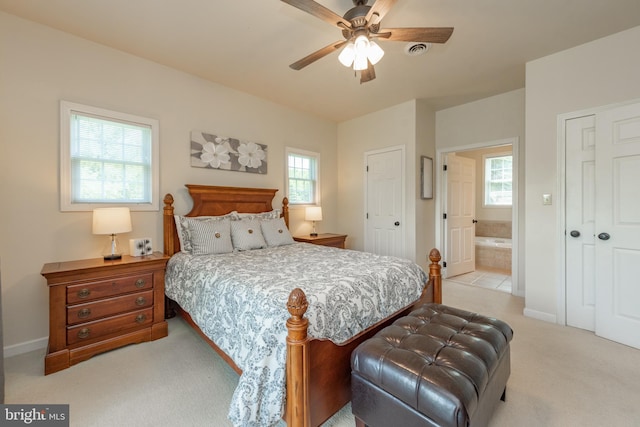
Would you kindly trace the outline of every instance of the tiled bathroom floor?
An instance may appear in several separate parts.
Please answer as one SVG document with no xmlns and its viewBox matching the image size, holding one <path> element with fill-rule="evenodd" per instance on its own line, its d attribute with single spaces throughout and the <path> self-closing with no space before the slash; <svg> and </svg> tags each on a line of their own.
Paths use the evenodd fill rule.
<svg viewBox="0 0 640 427">
<path fill-rule="evenodd" d="M 448 278 L 444 280 L 468 285 L 475 286 L 511 293 L 512 289 L 511 275 L 510 271 L 482 268 L 484 269 L 476 269 L 476 271 Z"/>
</svg>

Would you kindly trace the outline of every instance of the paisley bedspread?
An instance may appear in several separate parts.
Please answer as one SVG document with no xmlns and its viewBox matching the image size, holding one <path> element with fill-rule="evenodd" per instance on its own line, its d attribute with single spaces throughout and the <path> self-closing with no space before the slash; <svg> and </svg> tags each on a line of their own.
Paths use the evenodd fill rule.
<svg viewBox="0 0 640 427">
<path fill-rule="evenodd" d="M 286 321 L 289 316 L 286 305 L 289 294 L 297 286 L 306 293 L 309 304 L 306 316 L 309 320 L 309 336 L 316 338 L 330 339 L 339 345 L 368 327 L 419 298 L 427 276 L 419 266 L 408 260 L 303 243 L 297 243 L 284 246 L 225 254 L 197 256 L 178 252 L 170 260 L 167 266 L 165 292 L 168 297 L 178 302 L 205 334 L 230 357 L 243 372 L 234 394 L 229 412 L 229 418 L 235 426 L 271 426 L 278 423 L 283 413 L 285 397 Z"/>
</svg>

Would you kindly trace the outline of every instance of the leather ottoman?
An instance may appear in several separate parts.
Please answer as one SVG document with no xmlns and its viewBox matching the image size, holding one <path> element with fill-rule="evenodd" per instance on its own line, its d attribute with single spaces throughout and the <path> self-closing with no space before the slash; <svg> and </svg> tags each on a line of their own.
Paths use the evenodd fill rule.
<svg viewBox="0 0 640 427">
<path fill-rule="evenodd" d="M 398 320 L 358 346 L 352 354 L 352 410 L 358 426 L 382 427 L 387 426 L 486 426 L 499 400 L 505 400 L 506 383 L 510 374 L 510 342 L 514 333 L 504 321 L 439 304 L 426 304 Z"/>
</svg>

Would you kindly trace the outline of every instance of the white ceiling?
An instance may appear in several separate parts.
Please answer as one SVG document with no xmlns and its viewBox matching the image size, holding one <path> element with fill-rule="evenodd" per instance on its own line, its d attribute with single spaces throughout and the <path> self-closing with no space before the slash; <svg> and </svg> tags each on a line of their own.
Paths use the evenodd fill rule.
<svg viewBox="0 0 640 427">
<path fill-rule="evenodd" d="M 403 52 L 407 43 L 384 41 L 379 43 L 386 53 L 376 68 L 377 79 L 361 85 L 352 71 L 339 64 L 335 52 L 299 71 L 291 70 L 287 65 L 343 37 L 338 29 L 279 0 L 0 0 L 0 10 L 59 29 L 272 101 L 335 121 L 342 121 L 413 99 L 427 99 L 436 110 L 524 87 L 526 62 L 636 26 L 640 25 L 640 0 L 399 0 L 382 21 L 382 27 L 456 27 L 447 44 L 435 45 L 424 55 L 408 56 Z M 340 16 L 353 6 L 352 0 L 317 0 Z"/>
</svg>

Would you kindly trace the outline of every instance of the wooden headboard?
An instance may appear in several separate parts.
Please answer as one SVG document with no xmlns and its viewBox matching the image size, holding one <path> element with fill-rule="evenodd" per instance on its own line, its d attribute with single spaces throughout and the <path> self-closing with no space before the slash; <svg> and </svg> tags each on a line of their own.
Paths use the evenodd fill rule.
<svg viewBox="0 0 640 427">
<path fill-rule="evenodd" d="M 278 189 L 229 187 L 185 184 L 194 203 L 191 211 L 183 216 L 217 216 L 226 214 L 233 211 L 244 213 L 259 213 L 273 210 L 272 201 Z M 169 256 L 181 250 L 174 218 L 173 195 L 167 194 L 164 199 L 163 225 L 164 229 L 164 253 Z M 285 196 L 282 204 L 281 215 L 284 219 L 287 226 L 289 226 L 288 200 Z"/>
</svg>

